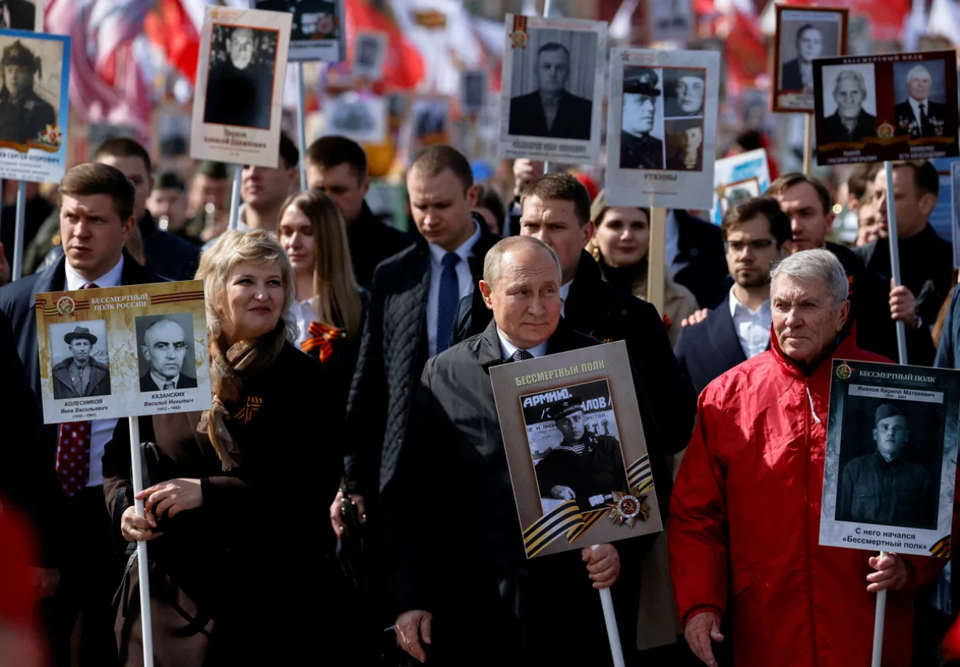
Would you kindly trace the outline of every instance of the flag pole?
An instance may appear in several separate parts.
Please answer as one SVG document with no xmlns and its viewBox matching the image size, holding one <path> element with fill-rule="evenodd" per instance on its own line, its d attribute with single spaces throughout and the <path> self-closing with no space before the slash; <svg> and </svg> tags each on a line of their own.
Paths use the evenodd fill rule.
<svg viewBox="0 0 960 667">
<path fill-rule="evenodd" d="M 305 126 L 305 98 L 303 74 L 303 63 L 299 61 L 295 63 L 295 68 L 297 91 L 297 117 L 298 123 L 297 127 L 299 148 L 300 148 L 301 162 L 299 171 L 300 175 L 300 187 L 301 191 L 307 190 L 307 181 L 305 167 L 305 159 L 307 148 Z"/>
<path fill-rule="evenodd" d="M 18 185 L 16 203 L 15 226 L 15 238 L 11 281 L 16 281 L 22 277 L 23 263 L 25 224 L 26 189 L 28 184 L 24 181 L 18 181 Z"/>
<path fill-rule="evenodd" d="M 142 641 L 143 645 L 143 667 L 153 667 L 154 661 L 149 573 L 149 565 L 146 541 L 137 540 L 137 552 Z M 135 497 L 143 490 L 142 466 L 140 444 L 139 417 L 129 417 L 130 445 L 132 468 L 133 491 L 135 499 L 135 512 L 141 518 L 145 517 L 145 509 L 143 500 Z"/>
</svg>

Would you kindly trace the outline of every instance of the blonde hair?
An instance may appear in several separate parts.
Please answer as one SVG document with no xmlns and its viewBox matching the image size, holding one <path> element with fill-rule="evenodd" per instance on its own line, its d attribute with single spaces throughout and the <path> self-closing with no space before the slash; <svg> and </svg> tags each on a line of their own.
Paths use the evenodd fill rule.
<svg viewBox="0 0 960 667">
<path fill-rule="evenodd" d="M 281 209 L 281 218 L 290 207 L 294 207 L 306 216 L 311 223 L 315 262 L 313 274 L 313 309 L 318 321 L 326 325 L 343 329 L 350 336 L 359 335 L 362 324 L 363 306 L 352 263 L 345 222 L 339 209 L 330 197 L 318 190 L 307 190 L 289 197 Z"/>
<path fill-rule="evenodd" d="M 219 237 L 211 248 L 203 252 L 195 279 L 203 281 L 206 301 L 207 329 L 211 340 L 219 338 L 222 332 L 222 322 L 217 307 L 224 297 L 229 277 L 237 265 L 244 263 L 258 264 L 277 261 L 284 293 L 284 299 L 281 316 L 288 340 L 295 341 L 299 333 L 295 322 L 289 315 L 289 309 L 295 298 L 295 289 L 292 265 L 282 248 L 271 233 L 261 230 L 243 232 L 229 229 Z"/>
</svg>

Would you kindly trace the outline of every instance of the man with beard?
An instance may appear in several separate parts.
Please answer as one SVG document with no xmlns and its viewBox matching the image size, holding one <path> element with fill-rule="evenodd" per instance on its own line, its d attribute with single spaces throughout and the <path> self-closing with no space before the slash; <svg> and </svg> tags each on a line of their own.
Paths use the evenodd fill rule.
<svg viewBox="0 0 960 667">
<path fill-rule="evenodd" d="M 798 30 L 796 42 L 797 57 L 783 64 L 781 87 L 781 92 L 812 92 L 813 88 L 812 65 L 812 60 L 822 56 L 822 33 L 811 24 L 806 24 Z"/>
<path fill-rule="evenodd" d="M 221 29 L 232 30 L 225 40 L 225 46 L 228 56 L 225 62 L 211 62 L 204 113 L 204 122 L 252 128 L 269 129 L 272 103 L 273 81 L 272 72 L 254 61 L 255 43 L 253 30 L 245 27 L 222 27 Z"/>
<path fill-rule="evenodd" d="M 0 140 L 24 145 L 30 140 L 37 140 L 45 131 L 47 126 L 53 126 L 57 124 L 55 111 L 52 106 L 34 92 L 34 77 L 40 70 L 40 60 L 18 40 L 4 49 L 0 65 L 3 69 L 4 88 L 0 93 Z"/>
<path fill-rule="evenodd" d="M 110 395 L 110 387 L 109 368 L 91 357 L 91 349 L 99 340 L 87 327 L 76 326 L 74 330 L 63 337 L 69 348 L 71 357 L 60 362 L 53 367 L 54 399 L 68 399 L 84 397 Z"/>
<path fill-rule="evenodd" d="M 674 95 L 666 99 L 666 107 L 665 116 L 669 118 L 676 117 L 687 117 L 702 116 L 703 110 L 705 89 L 703 72 L 698 70 L 680 70 L 679 75 L 675 84 Z"/>
<path fill-rule="evenodd" d="M 868 93 L 863 77 L 860 72 L 852 70 L 843 70 L 837 76 L 833 93 L 837 108 L 836 112 L 824 119 L 824 131 L 827 143 L 848 142 L 860 142 L 866 137 L 876 136 L 877 118 L 864 110 L 863 105 Z"/>
<path fill-rule="evenodd" d="M 664 169 L 663 141 L 651 135 L 656 119 L 656 98 L 660 97 L 659 78 L 656 72 L 648 68 L 630 67 L 624 69 L 623 102 L 621 133 L 620 168 L 625 169 Z"/>
<path fill-rule="evenodd" d="M 556 42 L 550 42 L 540 47 L 537 55 L 536 76 L 539 90 L 513 98 L 510 105 L 509 135 L 548 137 L 585 141 L 591 139 L 592 101 L 572 94 L 566 90 L 570 72 L 570 53 L 566 47 Z"/>
</svg>

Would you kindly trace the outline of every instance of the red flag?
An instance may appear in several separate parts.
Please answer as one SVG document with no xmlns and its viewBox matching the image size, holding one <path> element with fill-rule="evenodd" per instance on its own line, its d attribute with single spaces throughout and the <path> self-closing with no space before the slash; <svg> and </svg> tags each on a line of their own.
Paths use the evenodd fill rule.
<svg viewBox="0 0 960 667">
<path fill-rule="evenodd" d="M 157 6 L 145 19 L 144 30 L 148 39 L 162 49 L 170 63 L 194 85 L 198 61 L 200 36 L 195 24 L 180 0 L 160 0 Z"/>
</svg>

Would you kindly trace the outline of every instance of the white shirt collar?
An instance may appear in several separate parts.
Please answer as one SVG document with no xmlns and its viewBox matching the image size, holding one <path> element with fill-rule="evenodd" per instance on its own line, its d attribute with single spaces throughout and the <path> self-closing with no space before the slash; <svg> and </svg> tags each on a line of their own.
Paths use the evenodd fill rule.
<svg viewBox="0 0 960 667">
<path fill-rule="evenodd" d="M 467 261 L 472 255 L 472 249 L 481 236 L 481 230 L 479 225 L 473 220 L 475 228 L 473 235 L 469 238 L 454 251 L 460 258 L 461 261 Z M 448 252 L 438 245 L 430 243 L 428 244 L 433 262 L 438 266 L 442 265 L 442 261 Z"/>
<path fill-rule="evenodd" d="M 121 283 L 122 272 L 124 260 L 122 253 L 119 262 L 111 269 L 103 275 L 94 280 L 88 280 L 79 275 L 71 266 L 68 259 L 65 260 L 66 290 L 70 291 L 79 290 L 88 283 L 94 283 L 100 288 L 118 287 Z"/>
<path fill-rule="evenodd" d="M 497 332 L 500 342 L 501 350 L 504 360 L 510 359 L 515 352 L 519 349 L 508 341 L 498 326 Z M 539 346 L 526 350 L 536 358 L 545 356 L 547 351 L 548 341 L 544 341 Z"/>
<path fill-rule="evenodd" d="M 748 307 L 740 302 L 735 295 L 733 286 L 729 292 L 729 306 L 731 317 L 735 317 L 738 311 L 744 315 L 755 316 L 761 313 L 769 312 L 771 308 L 769 297 L 757 310 L 752 310 Z"/>
<path fill-rule="evenodd" d="M 561 286 L 560 291 L 561 300 L 565 303 L 568 297 L 573 281 L 573 279 L 567 283 Z"/>
<path fill-rule="evenodd" d="M 178 387 L 179 378 L 181 377 L 179 372 L 173 379 L 167 379 L 160 376 L 151 368 L 150 374 L 152 378 L 158 389 L 163 390 L 164 384 L 172 382 L 174 388 Z"/>
<path fill-rule="evenodd" d="M 920 115 L 920 111 L 919 107 L 921 102 L 909 96 L 908 100 L 914 113 L 919 121 Z M 922 101 L 926 108 L 926 112 L 929 116 L 929 99 Z"/>
</svg>

